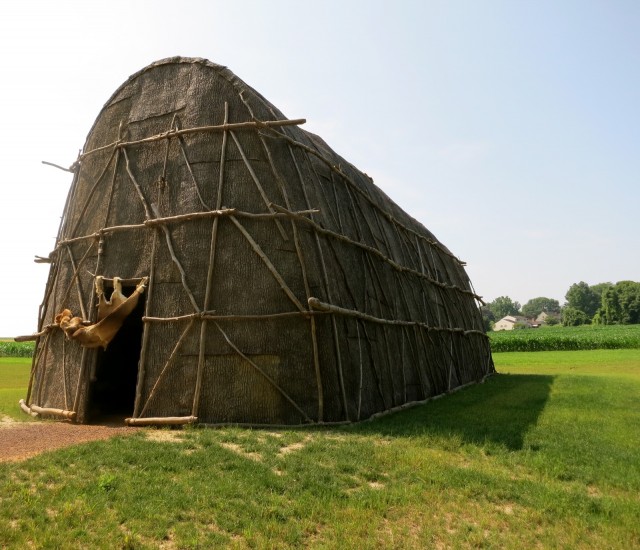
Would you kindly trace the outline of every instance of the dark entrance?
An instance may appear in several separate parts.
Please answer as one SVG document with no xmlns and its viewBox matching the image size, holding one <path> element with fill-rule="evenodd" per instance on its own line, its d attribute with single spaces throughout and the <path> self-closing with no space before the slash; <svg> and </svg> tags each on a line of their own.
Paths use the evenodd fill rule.
<svg viewBox="0 0 640 550">
<path fill-rule="evenodd" d="M 133 415 L 143 331 L 143 323 L 142 319 L 145 309 L 145 300 L 146 294 L 141 294 L 136 307 L 125 320 L 121 328 L 105 350 L 99 349 L 97 353 L 95 370 L 91 382 L 89 409 L 89 415 L 90 421 L 97 422 L 109 420 L 122 420 Z M 136 287 L 122 285 L 122 293 L 127 297 L 131 295 Z M 107 281 L 105 281 L 105 295 L 109 295 L 113 288 L 107 288 Z"/>
</svg>

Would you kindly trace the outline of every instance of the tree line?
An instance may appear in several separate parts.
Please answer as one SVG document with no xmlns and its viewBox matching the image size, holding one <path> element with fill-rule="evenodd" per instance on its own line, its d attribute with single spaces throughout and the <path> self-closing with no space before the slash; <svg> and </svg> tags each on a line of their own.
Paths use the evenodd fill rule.
<svg viewBox="0 0 640 550">
<path fill-rule="evenodd" d="M 565 296 L 566 302 L 561 306 L 558 300 L 544 297 L 533 298 L 522 306 L 507 296 L 501 296 L 481 308 L 486 329 L 490 329 L 495 322 L 508 315 L 521 316 L 532 319 L 537 317 L 543 312 L 549 314 L 545 322 L 549 324 L 561 323 L 565 326 L 574 326 L 586 324 L 640 324 L 640 282 L 628 281 L 620 281 L 614 284 L 609 282 L 590 285 L 582 281 L 570 286 Z"/>
</svg>

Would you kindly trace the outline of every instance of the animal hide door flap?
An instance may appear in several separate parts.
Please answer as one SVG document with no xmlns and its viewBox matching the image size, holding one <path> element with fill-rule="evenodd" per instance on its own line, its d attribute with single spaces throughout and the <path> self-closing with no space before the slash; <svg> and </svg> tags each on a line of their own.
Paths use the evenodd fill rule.
<svg viewBox="0 0 640 550">
<path fill-rule="evenodd" d="M 113 291 L 109 300 L 105 298 L 103 277 L 98 276 L 95 281 L 96 293 L 98 297 L 98 309 L 97 322 L 92 324 L 79 317 L 74 317 L 70 309 L 65 309 L 55 317 L 55 324 L 64 331 L 68 339 L 74 340 L 84 347 L 89 348 L 96 348 L 101 347 L 105 349 L 118 332 L 127 316 L 135 309 L 140 295 L 144 292 L 148 279 L 147 277 L 142 278 L 133 293 L 129 297 L 123 296 L 121 279 L 115 276 L 113 280 Z"/>
</svg>

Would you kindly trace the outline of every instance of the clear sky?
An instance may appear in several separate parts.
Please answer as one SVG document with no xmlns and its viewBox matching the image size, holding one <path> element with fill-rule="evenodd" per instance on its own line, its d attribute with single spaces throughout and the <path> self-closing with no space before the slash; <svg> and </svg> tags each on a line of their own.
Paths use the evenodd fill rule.
<svg viewBox="0 0 640 550">
<path fill-rule="evenodd" d="M 476 291 L 488 301 L 505 294 L 522 303 L 539 295 L 563 301 L 570 284 L 640 279 L 640 2 L 633 0 L 507 0 L 377 1 L 373 0 L 129 1 L 90 2 L 7 0 L 0 3 L 0 49 L 2 55 L 0 156 L 2 184 L 0 226 L 0 337 L 35 332 L 49 266 L 32 263 L 34 255 L 47 256 L 53 246 L 72 175 L 41 164 L 42 159 L 68 167 L 75 159 L 96 116 L 115 89 L 133 73 L 156 60 L 175 55 L 203 57 L 226 66 L 292 118 L 307 118 L 305 128 L 322 136 L 336 152 L 373 177 L 379 186 L 464 261 Z"/>
</svg>

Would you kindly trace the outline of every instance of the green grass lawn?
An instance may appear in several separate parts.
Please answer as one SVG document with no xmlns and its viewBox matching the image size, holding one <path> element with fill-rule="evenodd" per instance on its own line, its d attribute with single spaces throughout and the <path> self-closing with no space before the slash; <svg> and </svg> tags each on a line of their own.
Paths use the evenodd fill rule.
<svg viewBox="0 0 640 550">
<path fill-rule="evenodd" d="M 25 421 L 33 418 L 22 412 L 18 404 L 19 399 L 25 398 L 32 360 L 31 358 L 10 358 L 0 357 L 0 417 L 4 416 L 8 416 L 16 420 Z"/>
<path fill-rule="evenodd" d="M 421 548 L 480 547 L 509 548 L 631 548 L 640 546 L 640 350 L 494 354 L 499 374 L 482 383 L 428 404 L 358 425 L 336 429 L 260 430 L 237 429 L 136 430 L 132 436 L 85 444 L 41 455 L 21 463 L 0 464 L 0 546 L 47 548 L 213 548 Z"/>
</svg>

